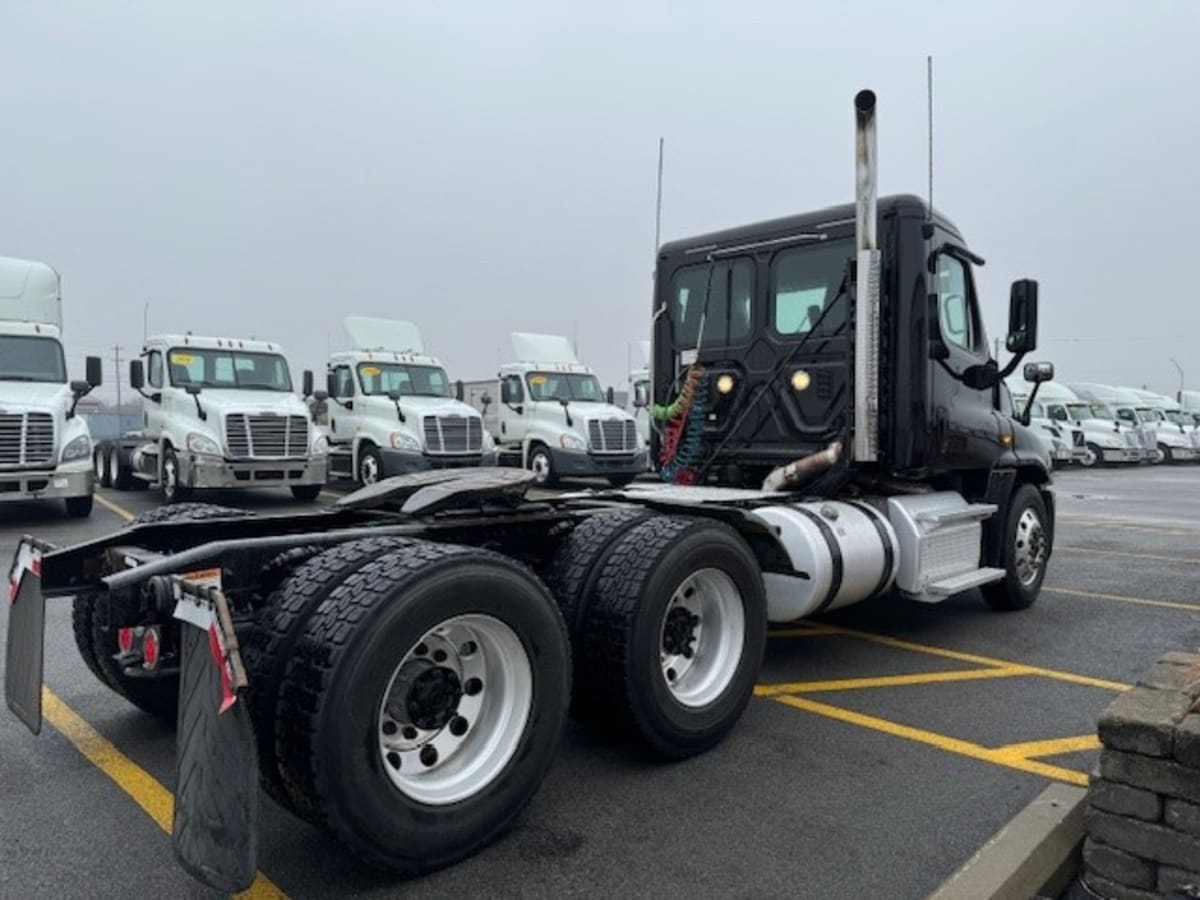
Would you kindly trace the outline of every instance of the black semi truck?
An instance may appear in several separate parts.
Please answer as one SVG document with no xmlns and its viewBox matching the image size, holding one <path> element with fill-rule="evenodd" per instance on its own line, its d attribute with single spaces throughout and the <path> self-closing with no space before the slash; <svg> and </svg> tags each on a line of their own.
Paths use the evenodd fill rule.
<svg viewBox="0 0 1200 900">
<path fill-rule="evenodd" d="M 44 614 L 46 599 L 71 598 L 78 651 L 99 680 L 149 713 L 177 719 L 180 737 L 174 836 L 177 858 L 200 881 L 231 892 L 250 883 L 256 868 L 257 786 L 293 813 L 329 830 L 360 858 L 387 870 L 413 873 L 450 864 L 492 841 L 530 799 L 548 770 L 568 713 L 625 725 L 666 758 L 681 758 L 708 750 L 734 727 L 751 694 L 763 656 L 768 621 L 786 622 L 884 594 L 931 603 L 976 587 L 999 610 L 1027 608 L 1038 595 L 1054 535 L 1049 466 L 1002 404 L 1000 382 L 1036 344 L 1036 284 L 1022 280 L 1012 287 L 1007 366 L 989 358 L 970 271 L 981 262 L 950 223 L 912 197 L 874 199 L 874 95 L 857 96 L 858 190 L 856 205 L 670 244 L 660 253 L 653 316 L 654 445 L 668 484 L 531 499 L 529 473 L 504 469 L 428 472 L 380 481 L 321 511 L 270 517 L 192 503 L 154 509 L 115 534 L 63 549 L 25 538 L 11 569 L 5 692 L 9 707 L 36 733 L 40 728 Z M 1048 379 L 1051 366 L 1031 363 L 1026 378 Z"/>
</svg>

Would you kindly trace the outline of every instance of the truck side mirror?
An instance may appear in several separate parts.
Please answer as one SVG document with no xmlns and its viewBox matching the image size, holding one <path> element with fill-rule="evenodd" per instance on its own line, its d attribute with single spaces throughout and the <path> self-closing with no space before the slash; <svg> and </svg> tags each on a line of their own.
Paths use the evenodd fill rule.
<svg viewBox="0 0 1200 900">
<path fill-rule="evenodd" d="M 1036 349 L 1037 342 L 1038 308 L 1038 282 L 1030 279 L 1024 279 L 1013 282 L 1010 293 L 1009 327 L 1006 343 L 1008 351 L 1015 354 L 1029 353 Z"/>
<path fill-rule="evenodd" d="M 500 395 L 501 403 L 508 405 L 513 402 L 512 393 L 509 383 L 506 381 L 502 381 L 500 385 Z"/>
<path fill-rule="evenodd" d="M 129 378 L 131 386 L 134 390 L 140 392 L 143 388 L 145 383 L 143 362 L 140 359 L 130 360 L 129 374 Z"/>
<path fill-rule="evenodd" d="M 465 392 L 464 384 L 462 380 L 456 380 L 455 385 L 455 399 L 461 402 L 464 400 Z"/>
<path fill-rule="evenodd" d="M 313 371 L 305 369 L 302 374 L 302 396 L 306 398 L 312 396 L 314 385 Z"/>
<path fill-rule="evenodd" d="M 615 395 L 614 387 L 610 386 L 606 389 L 606 393 L 605 395 L 607 404 L 614 405 Z"/>
<path fill-rule="evenodd" d="M 1052 380 L 1054 376 L 1054 365 L 1050 362 L 1033 362 L 1025 364 L 1023 372 L 1026 382 L 1037 384 Z"/>
<path fill-rule="evenodd" d="M 92 388 L 99 387 L 102 383 L 102 363 L 100 358 L 96 356 L 87 356 L 85 362 L 85 378 L 88 385 Z"/>
</svg>

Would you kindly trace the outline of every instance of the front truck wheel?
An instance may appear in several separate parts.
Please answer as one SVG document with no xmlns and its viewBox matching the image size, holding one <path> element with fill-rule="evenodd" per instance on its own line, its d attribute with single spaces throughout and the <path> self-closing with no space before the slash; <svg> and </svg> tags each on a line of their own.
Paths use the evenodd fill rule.
<svg viewBox="0 0 1200 900">
<path fill-rule="evenodd" d="M 80 497 L 73 497 L 65 498 L 65 505 L 67 516 L 74 518 L 85 518 L 91 515 L 93 507 L 93 496 L 90 494 Z"/>
<path fill-rule="evenodd" d="M 316 500 L 320 494 L 322 489 L 322 485 L 293 485 L 290 490 L 294 499 L 301 502 L 312 502 Z"/>
<path fill-rule="evenodd" d="M 766 602 L 761 574 L 756 558 L 741 536 L 724 524 L 697 518 L 654 516 L 626 532 L 608 555 L 587 608 L 578 645 L 576 707 L 592 718 L 619 719 L 631 723 L 650 746 L 665 757 L 682 758 L 705 751 L 719 742 L 734 726 L 748 702 L 761 665 L 766 639 Z"/>
<path fill-rule="evenodd" d="M 986 602 L 995 609 L 1009 611 L 1026 609 L 1034 603 L 1039 594 L 1051 548 L 1050 531 L 1046 508 L 1038 489 L 1034 485 L 1024 484 L 1015 489 L 1004 525 L 1001 562 L 1006 574 L 1002 580 L 983 586 L 981 590 Z"/>
<path fill-rule="evenodd" d="M 570 691 L 569 651 L 563 622 L 549 594 L 535 577 L 505 557 L 479 549 L 415 542 L 369 562 L 334 589 L 312 615 L 290 664 L 279 707 L 281 763 L 292 781 L 313 798 L 323 821 L 353 853 L 372 865 L 404 874 L 436 869 L 470 855 L 496 837 L 525 806 L 543 780 L 561 738 Z"/>
</svg>

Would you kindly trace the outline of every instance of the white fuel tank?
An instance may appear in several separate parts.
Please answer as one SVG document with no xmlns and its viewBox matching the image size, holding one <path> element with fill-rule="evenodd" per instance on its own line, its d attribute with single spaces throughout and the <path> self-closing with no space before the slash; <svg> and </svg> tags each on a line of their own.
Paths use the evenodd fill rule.
<svg viewBox="0 0 1200 900">
<path fill-rule="evenodd" d="M 769 621 L 776 623 L 788 622 L 823 611 L 848 606 L 889 590 L 900 564 L 896 535 L 885 515 L 866 503 L 837 501 L 790 504 L 757 508 L 751 514 L 773 530 L 790 559 L 795 574 L 764 573 Z"/>
</svg>

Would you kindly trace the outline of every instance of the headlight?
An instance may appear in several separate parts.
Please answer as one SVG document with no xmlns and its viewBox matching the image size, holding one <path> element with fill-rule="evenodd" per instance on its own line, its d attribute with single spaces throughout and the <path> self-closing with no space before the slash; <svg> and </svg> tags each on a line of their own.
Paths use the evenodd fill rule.
<svg viewBox="0 0 1200 900">
<path fill-rule="evenodd" d="M 203 434 L 192 432 L 187 435 L 186 444 L 188 450 L 193 453 L 211 455 L 221 455 L 221 449 L 217 442 Z"/>
<path fill-rule="evenodd" d="M 311 452 L 313 456 L 321 456 L 326 455 L 329 451 L 329 442 L 327 436 L 323 434 L 319 434 L 314 441 L 312 445 Z"/>
<path fill-rule="evenodd" d="M 392 432 L 390 436 L 390 444 L 393 449 L 415 452 L 421 452 L 421 447 L 420 443 L 416 438 L 409 434 L 404 432 Z"/>
<path fill-rule="evenodd" d="M 73 439 L 64 447 L 61 457 L 62 462 L 68 462 L 90 456 L 91 450 L 91 443 L 88 435 L 80 435 Z"/>
<path fill-rule="evenodd" d="M 727 373 L 719 375 L 716 384 L 717 389 L 720 394 L 729 394 L 735 388 L 735 382 L 733 376 Z"/>
<path fill-rule="evenodd" d="M 578 450 L 587 450 L 587 443 L 577 435 L 566 433 L 561 436 L 559 442 L 561 447 L 565 449 Z"/>
</svg>

